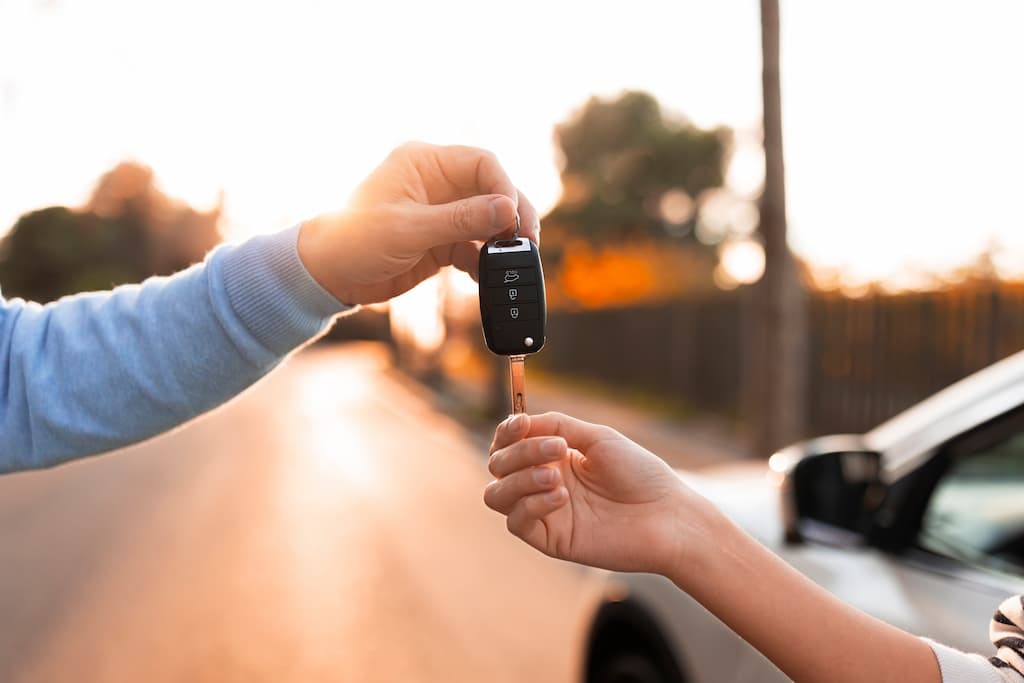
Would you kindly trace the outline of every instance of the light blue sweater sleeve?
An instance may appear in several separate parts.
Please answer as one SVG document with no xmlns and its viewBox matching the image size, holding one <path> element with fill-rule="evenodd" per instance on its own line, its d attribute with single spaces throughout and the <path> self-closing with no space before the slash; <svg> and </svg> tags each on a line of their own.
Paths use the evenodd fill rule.
<svg viewBox="0 0 1024 683">
<path fill-rule="evenodd" d="M 103 292 L 72 296 L 44 306 L 19 300 L 0 301 L 0 472 L 52 466 L 68 460 L 117 448 L 163 432 L 223 403 L 266 374 L 292 350 L 323 332 L 336 314 L 348 309 L 317 284 L 298 258 L 297 228 L 214 250 L 203 263 L 175 275 Z"/>
</svg>

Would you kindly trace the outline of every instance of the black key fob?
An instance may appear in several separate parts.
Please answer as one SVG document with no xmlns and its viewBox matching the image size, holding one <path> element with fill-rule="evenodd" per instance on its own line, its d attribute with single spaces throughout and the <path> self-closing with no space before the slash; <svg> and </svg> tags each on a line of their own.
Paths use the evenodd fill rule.
<svg viewBox="0 0 1024 683">
<path fill-rule="evenodd" d="M 487 346 L 493 352 L 500 355 L 516 355 L 533 353 L 541 349 L 545 341 L 546 309 L 544 281 L 539 250 L 530 239 L 523 237 L 489 241 L 481 248 L 479 267 L 479 295 L 482 325 Z"/>
</svg>

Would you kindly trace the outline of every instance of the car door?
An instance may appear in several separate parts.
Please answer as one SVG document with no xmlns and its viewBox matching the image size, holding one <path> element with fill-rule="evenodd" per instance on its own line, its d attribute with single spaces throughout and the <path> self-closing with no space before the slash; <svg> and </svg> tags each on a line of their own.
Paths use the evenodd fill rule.
<svg viewBox="0 0 1024 683">
<path fill-rule="evenodd" d="M 993 650 L 988 638 L 988 623 L 1002 599 L 1024 591 L 1024 410 L 1019 409 L 968 431 L 936 449 L 919 468 L 891 486 L 885 503 L 875 513 L 878 530 L 866 547 L 838 549 L 810 545 L 785 552 L 792 563 L 848 603 L 909 631 L 965 650 L 991 655 Z"/>
<path fill-rule="evenodd" d="M 904 571 L 930 575 L 944 587 L 942 593 L 933 597 L 921 596 L 920 601 L 926 608 L 928 636 L 959 647 L 991 653 L 992 647 L 988 641 L 988 621 L 1002 600 L 1011 595 L 1024 593 L 1024 410 L 1018 410 L 978 427 L 942 447 L 936 454 L 933 481 L 924 480 L 921 485 L 926 492 L 918 511 L 908 510 L 908 522 L 914 526 L 913 542 L 900 559 Z"/>
</svg>

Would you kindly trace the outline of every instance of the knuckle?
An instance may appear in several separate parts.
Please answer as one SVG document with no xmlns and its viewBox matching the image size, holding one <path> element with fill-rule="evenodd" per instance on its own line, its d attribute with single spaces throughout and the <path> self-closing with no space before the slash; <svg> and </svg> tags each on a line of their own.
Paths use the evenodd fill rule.
<svg viewBox="0 0 1024 683">
<path fill-rule="evenodd" d="M 541 498 L 537 495 L 533 495 L 523 499 L 523 507 L 527 514 L 533 517 L 539 517 L 541 512 Z"/>
<path fill-rule="evenodd" d="M 483 167 L 490 169 L 496 168 L 500 169 L 501 165 L 496 154 L 489 150 L 472 146 L 457 146 L 450 149 L 456 154 L 458 154 L 476 163 L 478 168 Z"/>
<path fill-rule="evenodd" d="M 603 439 L 612 439 L 623 438 L 622 434 L 618 431 L 611 427 L 606 425 L 602 425 L 599 430 L 600 436 Z"/>
<path fill-rule="evenodd" d="M 490 508 L 495 510 L 497 509 L 496 505 L 495 496 L 496 496 L 494 487 L 488 487 L 484 493 L 483 499 L 486 506 Z"/>
<path fill-rule="evenodd" d="M 392 158 L 408 156 L 421 151 L 426 145 L 422 141 L 410 140 L 401 144 L 394 149 L 390 155 Z"/>
<path fill-rule="evenodd" d="M 453 154 L 478 157 L 482 156 L 488 153 L 487 150 L 469 145 L 451 145 L 445 148 Z"/>
<path fill-rule="evenodd" d="M 470 203 L 466 201 L 459 201 L 454 207 L 452 213 L 452 224 L 455 230 L 459 232 L 470 232 L 473 227 L 473 212 Z"/>
<path fill-rule="evenodd" d="M 533 465 L 538 465 L 546 463 L 550 459 L 547 455 L 547 448 L 544 444 L 548 443 L 549 439 L 541 439 L 531 442 L 531 447 L 529 453 L 529 462 Z"/>
<path fill-rule="evenodd" d="M 506 527 L 509 532 L 517 537 L 521 537 L 522 533 L 522 525 L 514 515 L 510 514 L 506 520 Z"/>
</svg>

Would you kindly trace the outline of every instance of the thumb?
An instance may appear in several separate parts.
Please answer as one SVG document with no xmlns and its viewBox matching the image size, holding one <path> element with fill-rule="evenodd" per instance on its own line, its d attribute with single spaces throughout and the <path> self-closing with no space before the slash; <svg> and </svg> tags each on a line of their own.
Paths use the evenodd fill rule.
<svg viewBox="0 0 1024 683">
<path fill-rule="evenodd" d="M 568 446 L 584 452 L 597 442 L 620 436 L 616 431 L 609 427 L 603 425 L 591 423 L 557 412 L 550 412 L 531 416 L 527 436 L 531 437 L 542 436 L 562 436 L 566 441 Z"/>
<path fill-rule="evenodd" d="M 503 195 L 480 195 L 438 205 L 421 205 L 421 212 L 413 227 L 415 234 L 412 240 L 423 249 L 454 243 L 478 240 L 485 241 L 504 231 L 514 228 L 516 207 L 512 199 Z"/>
</svg>

